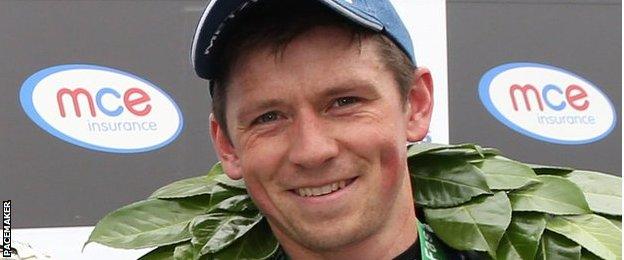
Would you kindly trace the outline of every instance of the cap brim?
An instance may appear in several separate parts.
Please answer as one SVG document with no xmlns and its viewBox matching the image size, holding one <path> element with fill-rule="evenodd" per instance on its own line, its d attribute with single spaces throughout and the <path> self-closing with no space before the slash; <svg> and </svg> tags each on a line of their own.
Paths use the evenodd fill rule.
<svg viewBox="0 0 624 260">
<path fill-rule="evenodd" d="M 226 20 L 232 13 L 245 3 L 252 2 L 248 0 L 228 0 L 224 1 L 214 0 L 209 2 L 200 19 L 195 32 L 191 48 L 191 62 L 198 76 L 202 78 L 209 78 L 208 61 L 208 57 L 206 57 L 209 53 L 210 47 L 212 47 L 223 28 Z"/>
<path fill-rule="evenodd" d="M 214 0 L 209 2 L 200 19 L 196 29 L 191 48 L 191 62 L 198 76 L 205 79 L 210 79 L 212 70 L 210 62 L 212 57 L 211 52 L 218 38 L 227 25 L 227 20 L 235 17 L 235 13 L 258 1 L 259 0 Z M 358 24 L 376 31 L 383 31 L 383 24 L 370 15 L 363 11 L 348 5 L 339 0 L 318 0 L 330 9 Z"/>
</svg>

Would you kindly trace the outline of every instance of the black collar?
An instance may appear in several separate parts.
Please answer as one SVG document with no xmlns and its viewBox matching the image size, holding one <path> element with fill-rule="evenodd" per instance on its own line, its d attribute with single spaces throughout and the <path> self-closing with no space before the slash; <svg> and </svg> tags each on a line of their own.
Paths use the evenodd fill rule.
<svg viewBox="0 0 624 260">
<path fill-rule="evenodd" d="M 403 253 L 392 259 L 397 260 L 420 260 L 421 258 L 421 254 L 419 241 L 418 236 L 416 240 L 408 249 L 406 249 Z"/>
<path fill-rule="evenodd" d="M 417 236 L 416 241 L 408 248 L 406 250 L 392 260 L 421 260 L 421 253 L 420 244 Z M 281 246 L 280 247 L 275 255 L 273 259 L 280 260 L 289 260 L 291 259 L 286 253 Z"/>
</svg>

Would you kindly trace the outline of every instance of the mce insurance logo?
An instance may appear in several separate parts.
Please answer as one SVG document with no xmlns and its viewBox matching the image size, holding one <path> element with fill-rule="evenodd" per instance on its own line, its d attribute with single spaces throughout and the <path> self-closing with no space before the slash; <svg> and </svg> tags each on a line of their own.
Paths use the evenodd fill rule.
<svg viewBox="0 0 624 260">
<path fill-rule="evenodd" d="M 591 143 L 606 137 L 616 125 L 616 112 L 609 98 L 597 87 L 587 80 L 566 70 L 552 66 L 534 63 L 508 63 L 493 68 L 485 73 L 479 84 L 479 98 L 489 112 L 502 123 L 521 134 L 540 140 L 553 143 L 570 145 Z"/>
<path fill-rule="evenodd" d="M 47 132 L 69 143 L 93 150 L 115 153 L 133 153 L 144 152 L 160 148 L 172 142 L 182 130 L 183 118 L 178 106 L 164 91 L 147 81 L 127 72 L 101 66 L 81 64 L 70 64 L 50 67 L 36 72 L 25 80 L 20 91 L 20 104 L 30 119 Z"/>
</svg>

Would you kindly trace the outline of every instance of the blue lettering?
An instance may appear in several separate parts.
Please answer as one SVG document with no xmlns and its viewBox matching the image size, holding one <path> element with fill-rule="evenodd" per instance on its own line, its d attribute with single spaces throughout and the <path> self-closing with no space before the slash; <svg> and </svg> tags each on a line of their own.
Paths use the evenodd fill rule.
<svg viewBox="0 0 624 260">
<path fill-rule="evenodd" d="M 117 108 L 113 110 L 109 110 L 105 108 L 102 102 L 102 97 L 106 94 L 110 94 L 114 96 L 118 99 L 122 96 L 116 91 L 110 88 L 103 88 L 97 92 L 96 97 L 96 102 L 99 109 L 104 113 L 109 116 L 114 117 L 120 115 L 123 111 L 123 110 L 122 106 L 118 106 Z"/>
<path fill-rule="evenodd" d="M 563 94 L 563 92 L 558 86 L 551 84 L 549 84 L 544 87 L 542 91 L 542 97 L 547 105 L 548 106 L 552 109 L 556 111 L 560 111 L 564 109 L 566 107 L 566 103 L 562 100 L 558 105 L 553 104 L 549 99 L 548 92 L 553 91 L 555 91 L 559 93 L 559 94 Z"/>
</svg>

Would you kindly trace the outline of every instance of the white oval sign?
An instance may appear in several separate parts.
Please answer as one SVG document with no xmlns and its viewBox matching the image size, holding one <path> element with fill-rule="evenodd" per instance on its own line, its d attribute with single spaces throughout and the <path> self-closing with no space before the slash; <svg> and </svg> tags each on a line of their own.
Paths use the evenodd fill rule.
<svg viewBox="0 0 624 260">
<path fill-rule="evenodd" d="M 495 67 L 484 74 L 479 84 L 479 96 L 486 109 L 496 118 L 505 125 L 522 134 L 540 140 L 560 144 L 583 144 L 597 141 L 605 137 L 612 131 L 616 124 L 616 112 L 609 98 L 595 85 L 581 77 L 563 69 L 547 65 L 532 63 L 510 63 Z"/>
<path fill-rule="evenodd" d="M 130 73 L 102 66 L 78 64 L 56 66 L 40 70 L 25 80 L 20 91 L 20 102 L 27 115 L 40 127 L 49 133 L 67 142 L 93 150 L 116 153 L 133 153 L 149 151 L 163 147 L 173 141 L 181 132 L 183 125 L 183 117 L 176 103 L 164 92 L 153 84 Z"/>
</svg>

